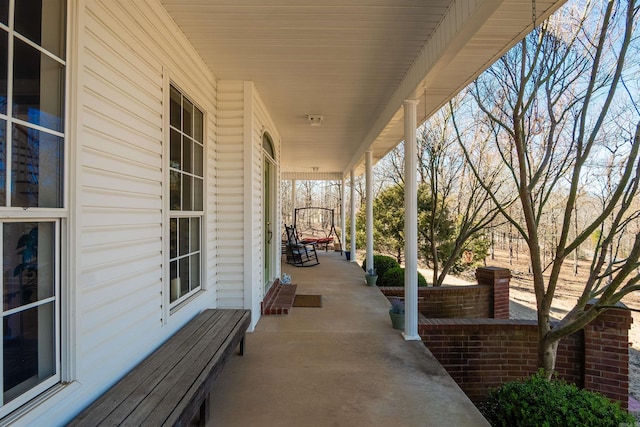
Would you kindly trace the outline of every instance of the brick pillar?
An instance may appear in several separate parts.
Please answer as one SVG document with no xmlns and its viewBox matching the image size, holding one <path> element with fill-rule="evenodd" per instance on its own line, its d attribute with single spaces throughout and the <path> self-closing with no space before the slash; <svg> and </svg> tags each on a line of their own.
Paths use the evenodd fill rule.
<svg viewBox="0 0 640 427">
<path fill-rule="evenodd" d="M 629 347 L 628 332 L 633 321 L 630 311 L 622 303 L 618 303 L 619 308 L 608 309 L 601 314 L 593 321 L 584 328 L 585 357 L 584 370 L 585 368 L 584 383 L 585 389 L 599 392 L 611 399 L 619 402 L 624 409 L 628 409 Z"/>
<path fill-rule="evenodd" d="M 476 278 L 479 285 L 485 285 L 490 287 L 490 297 L 492 304 L 492 310 L 491 317 L 497 319 L 509 319 L 509 286 L 511 274 L 509 269 L 494 267 L 481 267 L 476 270 Z"/>
</svg>

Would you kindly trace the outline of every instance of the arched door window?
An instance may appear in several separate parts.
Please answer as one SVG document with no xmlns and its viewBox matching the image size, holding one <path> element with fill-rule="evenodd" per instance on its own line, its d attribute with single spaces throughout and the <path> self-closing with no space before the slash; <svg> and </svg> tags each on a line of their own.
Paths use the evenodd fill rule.
<svg viewBox="0 0 640 427">
<path fill-rule="evenodd" d="M 263 140 L 262 144 L 263 146 L 263 150 L 270 156 L 272 160 L 275 160 L 275 151 L 273 145 L 273 143 L 269 135 L 265 132 L 263 135 Z"/>
</svg>

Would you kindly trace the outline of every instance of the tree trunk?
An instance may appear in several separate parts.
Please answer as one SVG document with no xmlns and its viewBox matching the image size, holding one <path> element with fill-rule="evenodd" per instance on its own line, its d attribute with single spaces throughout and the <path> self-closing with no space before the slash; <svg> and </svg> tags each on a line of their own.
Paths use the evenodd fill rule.
<svg viewBox="0 0 640 427">
<path fill-rule="evenodd" d="M 555 368 L 558 342 L 549 343 L 544 340 L 539 344 L 539 365 L 543 368 L 545 373 L 545 377 L 549 380 L 551 379 Z"/>
<path fill-rule="evenodd" d="M 547 379 L 550 379 L 555 369 L 558 341 L 551 342 L 546 338 L 551 326 L 548 314 L 542 316 L 539 312 L 538 318 L 539 326 L 538 363 L 539 367 L 543 368 Z"/>
</svg>

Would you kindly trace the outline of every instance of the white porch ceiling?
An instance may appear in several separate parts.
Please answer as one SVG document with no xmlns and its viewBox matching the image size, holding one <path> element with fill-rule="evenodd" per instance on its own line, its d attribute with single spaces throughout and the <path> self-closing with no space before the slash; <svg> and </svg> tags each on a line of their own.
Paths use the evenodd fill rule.
<svg viewBox="0 0 640 427">
<path fill-rule="evenodd" d="M 281 162 L 283 177 L 301 176 L 322 178 L 346 175 L 361 165 L 366 151 L 371 149 L 376 160 L 381 158 L 403 139 L 402 101 L 413 97 L 420 100 L 418 107 L 419 125 L 526 34 L 532 28 L 532 5 L 530 0 L 236 0 L 159 0 L 219 80 L 252 80 L 275 121 L 282 143 Z M 566 0 L 536 0 L 537 15 L 540 21 L 558 8 Z M 306 115 L 323 115 L 322 126 L 311 127 Z"/>
</svg>

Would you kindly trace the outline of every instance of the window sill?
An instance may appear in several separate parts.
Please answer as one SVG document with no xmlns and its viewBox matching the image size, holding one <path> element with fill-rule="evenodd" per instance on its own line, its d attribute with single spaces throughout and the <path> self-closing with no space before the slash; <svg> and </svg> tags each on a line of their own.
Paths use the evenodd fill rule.
<svg viewBox="0 0 640 427">
<path fill-rule="evenodd" d="M 60 401 L 67 398 L 72 394 L 78 391 L 82 386 L 79 382 L 74 381 L 69 383 L 59 383 L 55 385 L 23 405 L 0 420 L 0 426 L 11 425 L 15 424 L 22 425 L 37 425 L 42 423 L 41 418 L 45 412 L 50 410 L 60 403 Z"/>
<path fill-rule="evenodd" d="M 189 304 L 205 292 L 203 289 L 200 289 L 196 291 L 190 296 L 176 305 L 170 308 L 169 313 L 170 316 L 177 312 L 181 309 Z"/>
</svg>

